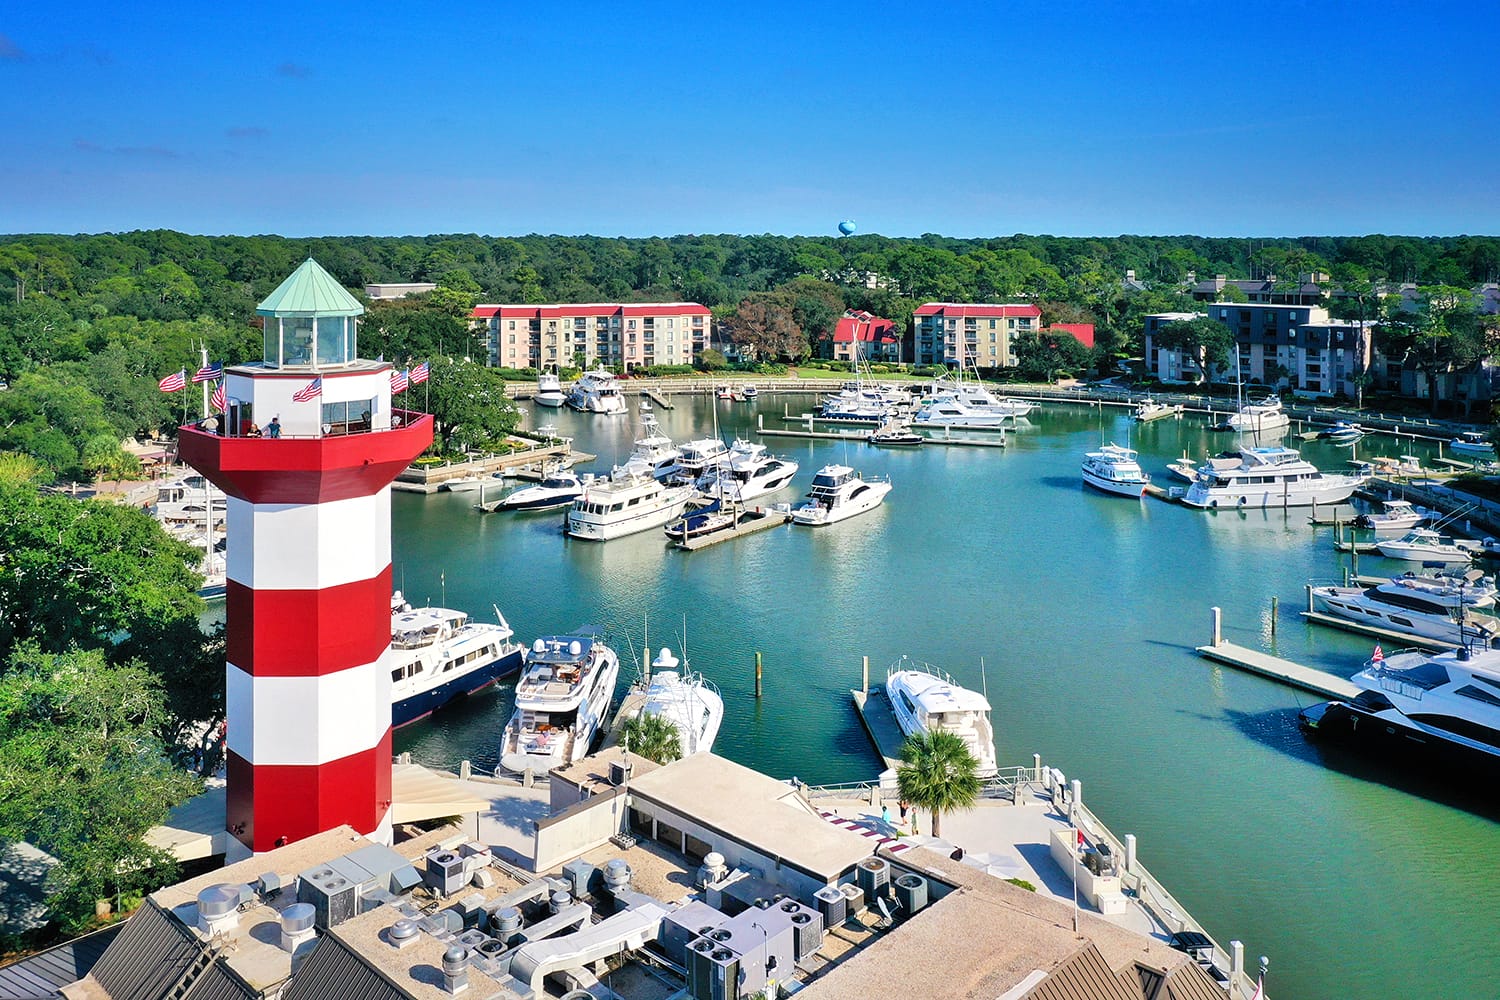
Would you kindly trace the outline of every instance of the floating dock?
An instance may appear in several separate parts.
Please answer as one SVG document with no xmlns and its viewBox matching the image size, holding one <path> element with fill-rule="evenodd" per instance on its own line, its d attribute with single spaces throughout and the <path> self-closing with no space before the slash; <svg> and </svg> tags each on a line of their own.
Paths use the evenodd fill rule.
<svg viewBox="0 0 1500 1000">
<path fill-rule="evenodd" d="M 1348 525 L 1360 514 L 1352 505 L 1344 504 L 1338 504 L 1331 506 L 1325 505 L 1321 506 L 1315 505 L 1308 523 L 1315 525 Z"/>
<path fill-rule="evenodd" d="M 902 764 L 901 751 L 906 738 L 898 724 L 883 687 L 878 686 L 874 690 L 850 690 L 853 702 L 862 722 L 884 763 L 884 768 L 891 771 Z"/>
<path fill-rule="evenodd" d="M 687 551 L 694 551 L 733 539 L 750 535 L 788 523 L 790 519 L 788 515 L 763 509 L 744 513 L 734 526 L 706 535 L 672 542 L 674 547 Z"/>
<path fill-rule="evenodd" d="M 1181 417 L 1184 411 L 1183 404 L 1174 404 L 1158 411 L 1152 412 L 1146 415 L 1141 415 L 1138 410 L 1135 420 L 1138 422 L 1150 422 L 1169 417 Z"/>
<path fill-rule="evenodd" d="M 825 432 L 782 429 L 761 429 L 757 431 L 761 437 L 836 440 L 867 443 L 867 431 L 842 432 Z M 1003 439 L 993 440 L 924 436 L 923 446 L 928 445 L 993 448 L 1002 448 L 1006 446 Z"/>
<path fill-rule="evenodd" d="M 670 410 L 675 408 L 674 404 L 664 395 L 653 389 L 643 389 L 639 392 L 641 396 L 650 400 L 654 405 L 664 409 Z"/>
<path fill-rule="evenodd" d="M 1197 651 L 1200 656 L 1304 690 L 1323 697 L 1347 701 L 1357 696 L 1361 689 L 1344 678 L 1220 640 L 1217 644 L 1198 647 Z"/>
</svg>

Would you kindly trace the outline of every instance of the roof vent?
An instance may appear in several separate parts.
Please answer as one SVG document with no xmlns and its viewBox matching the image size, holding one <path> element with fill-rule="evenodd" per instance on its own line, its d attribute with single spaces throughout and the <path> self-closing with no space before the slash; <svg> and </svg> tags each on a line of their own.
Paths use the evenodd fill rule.
<svg viewBox="0 0 1500 1000">
<path fill-rule="evenodd" d="M 467 949 L 461 946 L 455 945 L 445 951 L 442 960 L 444 987 L 447 992 L 455 995 L 469 988 L 468 976 L 469 954 Z"/>
<path fill-rule="evenodd" d="M 280 915 L 280 948 L 296 958 L 301 953 L 305 953 L 315 940 L 316 934 L 315 927 L 316 907 L 310 903 L 300 902 L 286 907 Z"/>
<path fill-rule="evenodd" d="M 398 919 L 388 931 L 388 939 L 394 948 L 403 949 L 415 944 L 419 938 L 419 928 L 414 921 L 407 919 Z"/>
<path fill-rule="evenodd" d="M 240 901 L 240 886 L 220 884 L 203 889 L 198 895 L 198 929 L 208 935 L 213 936 L 232 932 L 238 926 L 238 908 Z"/>
</svg>

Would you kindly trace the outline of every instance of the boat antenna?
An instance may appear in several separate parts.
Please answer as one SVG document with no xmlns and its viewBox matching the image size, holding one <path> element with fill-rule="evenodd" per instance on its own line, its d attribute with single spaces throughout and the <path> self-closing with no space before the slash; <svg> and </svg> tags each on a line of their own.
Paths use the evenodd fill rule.
<svg viewBox="0 0 1500 1000">
<path fill-rule="evenodd" d="M 981 656 L 981 672 L 982 692 L 986 700 L 988 700 L 987 691 L 987 683 L 984 658 Z"/>
</svg>

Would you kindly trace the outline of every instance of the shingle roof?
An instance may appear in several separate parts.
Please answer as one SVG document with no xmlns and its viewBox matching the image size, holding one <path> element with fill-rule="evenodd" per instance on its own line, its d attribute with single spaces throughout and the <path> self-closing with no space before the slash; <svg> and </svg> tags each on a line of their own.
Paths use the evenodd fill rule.
<svg viewBox="0 0 1500 1000">
<path fill-rule="evenodd" d="M 60 996 L 59 989 L 86 976 L 124 925 L 116 924 L 65 943 L 0 969 L 0 996 L 12 1000 L 48 1000 Z"/>
<path fill-rule="evenodd" d="M 265 316 L 357 316 L 364 312 L 363 306 L 313 259 L 309 258 L 281 283 L 257 308 L 257 314 Z"/>
</svg>

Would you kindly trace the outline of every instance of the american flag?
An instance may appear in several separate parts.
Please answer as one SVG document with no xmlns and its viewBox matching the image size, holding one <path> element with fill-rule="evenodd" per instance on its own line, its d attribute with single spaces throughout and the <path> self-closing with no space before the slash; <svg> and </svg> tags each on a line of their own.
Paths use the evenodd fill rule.
<svg viewBox="0 0 1500 1000">
<path fill-rule="evenodd" d="M 429 374 L 429 364 L 425 361 L 409 370 L 409 380 L 412 385 L 424 383 L 428 380 Z"/>
<path fill-rule="evenodd" d="M 226 396 L 223 382 L 219 381 L 214 390 L 211 397 L 211 401 L 213 408 L 221 412 L 227 411 Z"/>
<path fill-rule="evenodd" d="M 294 394 L 292 400 L 298 402 L 306 402 L 320 397 L 322 392 L 322 384 L 321 377 L 317 377 L 305 387 Z"/>
<path fill-rule="evenodd" d="M 409 383 L 409 371 L 397 370 L 393 369 L 391 372 L 391 390 L 392 394 L 398 394 L 407 390 Z"/>
<path fill-rule="evenodd" d="M 1376 645 L 1371 658 L 1371 663 L 1381 663 L 1384 659 L 1383 651 L 1380 645 Z"/>
<path fill-rule="evenodd" d="M 158 385 L 159 390 L 163 392 L 174 392 L 183 390 L 187 384 L 186 373 L 185 369 L 178 371 L 159 380 Z"/>
<path fill-rule="evenodd" d="M 216 362 L 201 367 L 192 377 L 191 382 L 196 383 L 215 380 L 221 377 L 223 370 L 223 364 Z"/>
</svg>

